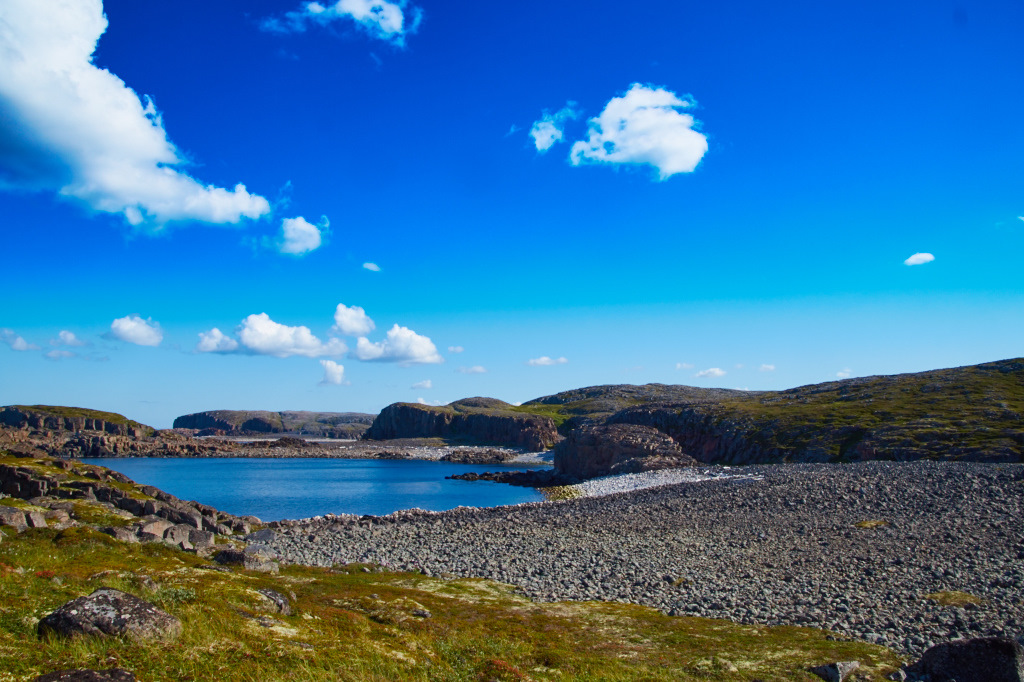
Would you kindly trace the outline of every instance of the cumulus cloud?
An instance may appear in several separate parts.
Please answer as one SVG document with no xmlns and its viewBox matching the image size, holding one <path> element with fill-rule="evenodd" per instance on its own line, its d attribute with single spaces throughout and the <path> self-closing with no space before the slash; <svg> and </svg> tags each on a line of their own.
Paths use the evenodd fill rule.
<svg viewBox="0 0 1024 682">
<path fill-rule="evenodd" d="M 112 322 L 108 337 L 137 345 L 154 347 L 159 345 L 164 337 L 159 325 L 150 318 L 143 320 L 137 313 L 125 317 L 116 319 Z"/>
<path fill-rule="evenodd" d="M 774 364 L 762 364 L 759 369 L 759 371 L 764 372 L 770 372 L 775 371 L 776 368 Z"/>
<path fill-rule="evenodd" d="M 852 374 L 852 370 L 848 367 L 837 372 L 836 376 L 841 379 L 849 378 Z"/>
<path fill-rule="evenodd" d="M 215 327 L 208 332 L 200 332 L 198 335 L 200 339 L 195 349 L 196 352 L 207 353 L 231 353 L 236 351 L 239 347 L 239 343 L 234 339 L 222 333 L 219 329 Z"/>
<path fill-rule="evenodd" d="M 78 338 L 73 332 L 66 330 L 61 330 L 56 338 L 50 340 L 50 345 L 61 345 L 75 347 L 85 346 L 87 343 Z"/>
<path fill-rule="evenodd" d="M 329 360 L 319 360 L 324 369 L 324 375 L 320 383 L 324 385 L 340 385 L 344 383 L 344 366 L 333 361 Z"/>
<path fill-rule="evenodd" d="M 482 374 L 487 372 L 486 368 L 477 364 L 476 366 L 468 366 L 459 367 L 456 371 L 463 374 Z"/>
<path fill-rule="evenodd" d="M 9 346 L 12 350 L 19 351 L 39 350 L 39 346 L 28 343 L 24 338 L 17 334 L 12 329 L 4 328 L 0 330 L 0 341 Z"/>
<path fill-rule="evenodd" d="M 657 169 L 661 181 L 677 173 L 692 172 L 708 149 L 707 137 L 693 128 L 698 124 L 693 117 L 678 110 L 694 106 L 695 102 L 689 98 L 684 99 L 665 89 L 636 83 L 622 96 L 612 98 L 600 115 L 589 120 L 588 139 L 574 142 L 570 154 L 571 164 L 598 163 L 649 165 Z"/>
<path fill-rule="evenodd" d="M 413 389 L 432 389 L 432 382 L 430 379 L 414 383 L 411 387 Z"/>
<path fill-rule="evenodd" d="M 566 357 L 560 357 L 556 359 L 546 356 L 541 356 L 541 357 L 528 360 L 527 364 L 531 366 L 549 366 L 569 363 Z"/>
<path fill-rule="evenodd" d="M 273 246 L 281 253 L 290 255 L 301 256 L 319 248 L 323 242 L 323 237 L 329 226 L 329 221 L 324 216 L 318 225 L 312 224 L 300 216 L 295 218 L 286 218 L 282 220 L 282 230 L 280 236 L 273 242 Z"/>
<path fill-rule="evenodd" d="M 265 313 L 250 315 L 243 320 L 237 332 L 238 340 L 248 353 L 266 355 L 277 357 L 301 356 L 313 358 L 327 356 L 340 356 L 348 350 L 346 345 L 340 339 L 332 338 L 325 342 L 315 337 L 307 326 L 288 326 L 275 322 Z"/>
<path fill-rule="evenodd" d="M 365 262 L 362 267 L 367 270 L 375 272 L 380 272 L 381 270 L 380 266 L 375 263 L 371 262 Z"/>
<path fill-rule="evenodd" d="M 726 375 L 726 371 L 716 367 L 712 367 L 698 372 L 694 376 L 697 378 L 719 378 Z"/>
<path fill-rule="evenodd" d="M 404 44 L 405 35 L 416 32 L 423 12 L 417 7 L 409 7 L 409 20 L 407 21 L 405 10 L 408 3 L 404 0 L 393 2 L 386 0 L 338 0 L 333 3 L 305 2 L 297 9 L 277 18 L 270 18 L 263 21 L 260 26 L 267 31 L 281 33 L 303 32 L 311 25 L 327 26 L 336 22 L 353 22 L 371 36 L 400 46 Z"/>
<path fill-rule="evenodd" d="M 555 144 L 563 140 L 565 123 L 570 120 L 574 120 L 579 116 L 579 112 L 576 108 L 576 103 L 569 101 L 565 107 L 553 114 L 545 110 L 540 119 L 534 122 L 529 134 L 533 139 L 537 152 L 544 153 Z"/>
<path fill-rule="evenodd" d="M 694 365 L 690 363 L 680 362 L 675 364 L 675 368 L 678 370 L 686 370 L 694 368 Z"/>
<path fill-rule="evenodd" d="M 349 307 L 339 303 L 334 314 L 335 325 L 332 330 L 347 336 L 366 336 L 376 328 L 372 319 L 368 317 L 363 308 L 356 306 Z"/>
<path fill-rule="evenodd" d="M 461 346 L 449 346 L 448 351 L 456 354 L 464 352 L 464 348 Z"/>
<path fill-rule="evenodd" d="M 92 55 L 108 24 L 101 0 L 4 0 L 0 39 L 0 104 L 4 124 L 0 128 L 0 186 L 43 191 L 56 191 L 97 211 L 123 214 L 130 225 L 158 228 L 171 221 L 197 221 L 220 224 L 258 218 L 270 212 L 269 202 L 238 184 L 232 190 L 203 184 L 184 172 L 185 158 L 168 138 L 160 115 L 151 99 L 141 98 L 117 76 L 92 64 Z"/>
<path fill-rule="evenodd" d="M 395 324 L 387 333 L 385 340 L 378 342 L 371 342 L 364 336 L 358 339 L 354 355 L 358 360 L 367 361 L 397 362 L 401 365 L 442 363 L 443 360 L 432 341 L 427 337 L 419 334 L 408 328 Z"/>
<path fill-rule="evenodd" d="M 904 261 L 904 265 L 911 266 L 920 265 L 934 261 L 935 257 L 930 253 L 915 253 Z"/>
</svg>

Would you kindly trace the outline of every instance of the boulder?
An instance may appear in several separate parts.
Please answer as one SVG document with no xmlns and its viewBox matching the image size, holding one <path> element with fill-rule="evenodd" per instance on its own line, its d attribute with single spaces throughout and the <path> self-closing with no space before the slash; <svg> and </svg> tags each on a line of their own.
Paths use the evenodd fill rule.
<svg viewBox="0 0 1024 682">
<path fill-rule="evenodd" d="M 586 479 L 609 475 L 697 465 L 696 460 L 684 453 L 678 444 L 670 437 L 652 427 L 628 424 L 616 424 L 597 426 L 583 426 L 571 432 L 568 437 L 557 446 L 554 453 L 554 470 L 562 475 L 580 479 Z"/>
<path fill-rule="evenodd" d="M 14 527 L 18 533 L 24 530 L 28 527 L 24 512 L 14 508 L 0 505 L 0 525 Z"/>
<path fill-rule="evenodd" d="M 224 565 L 237 565 L 247 569 L 261 572 L 278 573 L 279 567 L 277 563 L 257 553 L 247 553 L 241 550 L 229 549 L 225 549 L 218 553 L 214 558 L 215 561 Z"/>
<path fill-rule="evenodd" d="M 1024 682 L 1024 648 L 1016 640 L 1000 637 L 989 637 L 947 642 L 928 648 L 918 662 L 908 669 L 913 673 L 930 676 L 931 682 L 1010 682 Z"/>
<path fill-rule="evenodd" d="M 816 675 L 827 682 L 844 682 L 860 665 L 858 661 L 841 661 L 815 667 L 810 669 L 811 673 Z"/>
<path fill-rule="evenodd" d="M 178 619 L 146 601 L 127 593 L 108 588 L 101 588 L 88 595 L 68 602 L 41 620 L 38 626 L 39 636 L 51 634 L 63 637 L 70 637 L 78 635 L 107 636 L 127 635 L 135 639 L 167 639 L 176 637 L 180 633 L 182 625 Z"/>
<path fill-rule="evenodd" d="M 114 526 L 110 526 L 99 528 L 100 532 L 107 534 L 122 542 L 137 543 L 140 541 L 138 536 L 126 527 Z"/>
<path fill-rule="evenodd" d="M 113 668 L 108 670 L 74 669 L 52 672 L 34 678 L 31 682 L 136 682 L 137 679 L 134 674 L 126 670 L 118 668 Z"/>
<path fill-rule="evenodd" d="M 287 616 L 291 615 L 292 611 L 289 600 L 286 596 L 276 591 L 269 589 L 258 589 L 257 592 L 264 598 L 264 602 L 266 609 Z"/>
</svg>

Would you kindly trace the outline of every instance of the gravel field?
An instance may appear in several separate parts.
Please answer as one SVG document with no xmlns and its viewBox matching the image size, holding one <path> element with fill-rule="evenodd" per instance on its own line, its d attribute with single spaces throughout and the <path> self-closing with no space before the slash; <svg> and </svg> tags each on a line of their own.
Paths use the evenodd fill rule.
<svg viewBox="0 0 1024 682">
<path fill-rule="evenodd" d="M 587 498 L 484 509 L 462 508 L 440 513 L 409 510 L 382 517 L 334 516 L 277 524 L 275 537 L 249 546 L 287 562 L 315 565 L 367 562 L 434 575 L 477 576 L 517 585 L 537 600 L 622 600 L 648 605 L 672 614 L 724 618 L 743 623 L 794 624 L 817 627 L 917 655 L 934 643 L 960 637 L 1002 634 L 1019 638 L 1024 634 L 1024 464 L 870 462 L 858 464 L 810 464 L 678 470 L 591 481 L 581 487 Z M 924 595 L 958 592 L 961 605 L 945 605 Z M 683 482 L 637 489 L 675 479 Z"/>
</svg>

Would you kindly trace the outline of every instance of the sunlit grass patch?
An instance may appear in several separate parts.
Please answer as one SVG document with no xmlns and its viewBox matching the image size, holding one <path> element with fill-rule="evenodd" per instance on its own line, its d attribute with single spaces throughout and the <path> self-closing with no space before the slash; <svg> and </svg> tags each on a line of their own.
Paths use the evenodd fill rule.
<svg viewBox="0 0 1024 682">
<path fill-rule="evenodd" d="M 887 521 L 875 519 L 870 520 L 863 520 L 854 524 L 855 527 L 863 529 L 869 529 L 885 527 L 891 525 Z"/>
<path fill-rule="evenodd" d="M 956 606 L 979 605 L 983 603 L 983 599 L 968 593 L 960 591 L 943 591 L 924 595 L 924 598 L 935 602 L 943 606 Z"/>
</svg>

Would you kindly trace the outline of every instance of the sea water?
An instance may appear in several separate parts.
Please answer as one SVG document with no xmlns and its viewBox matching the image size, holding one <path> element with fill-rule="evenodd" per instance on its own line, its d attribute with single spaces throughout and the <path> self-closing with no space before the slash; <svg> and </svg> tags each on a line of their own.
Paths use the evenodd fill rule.
<svg viewBox="0 0 1024 682">
<path fill-rule="evenodd" d="M 518 469 L 523 467 L 503 467 L 496 465 L 472 465 L 420 460 L 331 459 L 321 458 L 88 458 L 86 462 L 103 466 L 125 474 L 140 484 L 154 486 L 183 499 L 194 500 L 236 515 L 254 515 L 265 521 L 305 518 L 332 513 L 384 515 L 397 510 L 413 508 L 441 511 L 460 506 L 488 507 L 538 501 L 545 498 L 534 489 L 484 481 L 446 480 L 446 476 L 463 473 Z"/>
</svg>

